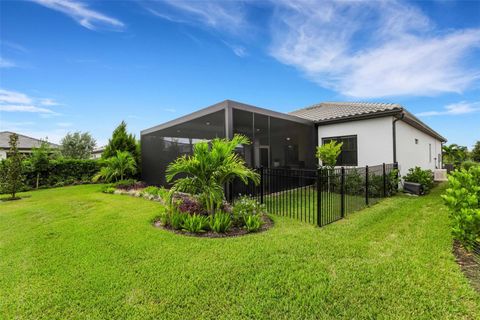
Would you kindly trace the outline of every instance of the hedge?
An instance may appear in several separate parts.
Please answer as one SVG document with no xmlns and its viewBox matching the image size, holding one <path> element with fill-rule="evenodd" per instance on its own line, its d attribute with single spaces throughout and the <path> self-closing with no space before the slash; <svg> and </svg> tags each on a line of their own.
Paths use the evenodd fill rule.
<svg viewBox="0 0 480 320">
<path fill-rule="evenodd" d="M 100 169 L 104 165 L 104 161 L 100 159 L 97 160 L 89 159 L 82 160 L 78 159 L 57 159 L 55 160 L 51 160 L 48 166 L 48 169 L 40 173 L 39 186 L 46 187 L 59 186 L 80 183 L 90 183 L 93 177 Z M 37 173 L 34 169 L 29 159 L 23 161 L 23 163 L 26 186 L 34 188 L 36 185 Z"/>
</svg>

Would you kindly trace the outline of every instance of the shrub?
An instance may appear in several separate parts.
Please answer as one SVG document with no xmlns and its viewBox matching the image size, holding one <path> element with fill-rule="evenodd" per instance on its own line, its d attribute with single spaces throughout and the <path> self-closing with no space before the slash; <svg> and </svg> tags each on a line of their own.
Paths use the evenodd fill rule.
<svg viewBox="0 0 480 320">
<path fill-rule="evenodd" d="M 191 215 L 186 215 L 185 213 L 186 217 L 182 226 L 183 230 L 190 232 L 195 233 L 205 232 L 208 228 L 209 224 L 208 217 L 206 216 L 199 215 L 195 214 Z"/>
<path fill-rule="evenodd" d="M 154 186 L 148 186 L 141 191 L 141 195 L 144 196 L 158 196 L 158 192 L 159 188 Z"/>
<path fill-rule="evenodd" d="M 476 167 L 480 166 L 480 162 L 470 161 L 466 161 L 462 163 L 461 168 L 467 170 L 468 170 L 472 167 Z"/>
<path fill-rule="evenodd" d="M 23 161 L 23 172 L 26 178 L 25 183 L 31 187 L 35 187 L 37 183 L 37 177 L 40 186 L 44 186 L 49 187 L 54 186 L 60 182 L 66 185 L 71 184 L 76 181 L 91 181 L 93 177 L 101 168 L 104 164 L 103 160 L 83 159 L 66 159 L 60 158 L 50 160 L 46 169 L 39 172 L 32 163 L 31 159 L 27 159 Z"/>
<path fill-rule="evenodd" d="M 101 192 L 109 194 L 113 194 L 115 192 L 116 188 L 114 186 L 110 185 L 104 185 L 103 187 L 102 185 Z"/>
<path fill-rule="evenodd" d="M 179 211 L 182 212 L 192 214 L 204 214 L 205 210 L 202 204 L 199 199 L 191 195 L 183 194 L 177 194 L 175 197 L 175 202 Z"/>
<path fill-rule="evenodd" d="M 258 231 L 261 227 L 263 223 L 262 224 L 261 216 L 259 215 L 249 215 L 244 218 L 245 227 L 248 232 L 254 232 Z"/>
<path fill-rule="evenodd" d="M 179 212 L 177 211 L 171 211 L 169 214 L 168 218 L 168 222 L 171 227 L 176 230 L 179 230 L 183 228 L 184 223 L 188 216 L 188 214 Z"/>
<path fill-rule="evenodd" d="M 365 189 L 365 182 L 363 178 L 360 174 L 357 169 L 353 169 L 351 170 L 346 170 L 345 179 L 345 192 L 348 194 L 356 195 L 361 194 L 363 194 Z M 365 173 L 362 175 L 365 176 Z"/>
<path fill-rule="evenodd" d="M 210 229 L 215 232 L 220 233 L 224 233 L 228 231 L 232 225 L 231 216 L 229 213 L 218 211 L 215 215 L 210 217 Z"/>
<path fill-rule="evenodd" d="M 253 215 L 260 215 L 265 213 L 264 206 L 254 199 L 247 196 L 245 196 L 238 199 L 235 203 L 232 210 L 235 224 L 240 224 L 244 223 L 246 217 Z"/>
<path fill-rule="evenodd" d="M 425 193 L 428 193 L 430 191 L 434 184 L 433 172 L 430 170 L 423 170 L 419 167 L 414 167 L 416 168 L 411 168 L 409 169 L 407 174 L 404 178 L 404 181 L 408 182 L 412 182 L 421 184 L 424 188 Z"/>
<path fill-rule="evenodd" d="M 124 190 L 128 190 L 134 187 L 136 183 L 136 180 L 132 179 L 129 179 L 125 180 L 120 180 L 112 184 L 115 188 Z"/>
<path fill-rule="evenodd" d="M 153 222 L 160 222 L 161 225 L 166 226 L 170 225 L 170 215 L 166 212 L 162 212 L 153 219 Z"/>
<path fill-rule="evenodd" d="M 449 210 L 452 226 L 452 235 L 461 242 L 467 249 L 471 249 L 475 243 L 480 243 L 480 167 L 476 166 L 469 169 L 468 171 L 464 169 L 451 173 L 449 177 L 449 187 L 442 197 Z"/>
</svg>

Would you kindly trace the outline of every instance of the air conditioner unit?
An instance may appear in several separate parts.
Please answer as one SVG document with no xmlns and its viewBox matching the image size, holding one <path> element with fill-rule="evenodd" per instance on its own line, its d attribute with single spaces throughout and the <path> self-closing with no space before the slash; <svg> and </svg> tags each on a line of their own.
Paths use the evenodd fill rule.
<svg viewBox="0 0 480 320">
<path fill-rule="evenodd" d="M 434 181 L 448 181 L 447 176 L 447 169 L 435 169 L 434 172 Z"/>
</svg>

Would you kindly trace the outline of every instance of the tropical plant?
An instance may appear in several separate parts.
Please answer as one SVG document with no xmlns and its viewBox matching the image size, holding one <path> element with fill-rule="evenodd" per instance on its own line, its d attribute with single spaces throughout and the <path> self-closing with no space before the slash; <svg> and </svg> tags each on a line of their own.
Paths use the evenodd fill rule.
<svg viewBox="0 0 480 320">
<path fill-rule="evenodd" d="M 136 171 L 136 164 L 134 159 L 131 154 L 125 151 L 117 151 L 116 156 L 106 159 L 106 166 L 102 167 L 99 173 L 93 177 L 93 181 L 97 181 L 102 179 L 108 182 L 122 180 L 126 177 L 130 177 L 134 175 Z"/>
<path fill-rule="evenodd" d="M 169 214 L 168 220 L 171 227 L 176 230 L 179 230 L 183 228 L 184 223 L 188 216 L 188 214 L 179 212 L 180 211 L 173 210 L 175 211 L 170 211 Z"/>
<path fill-rule="evenodd" d="M 463 169 L 452 172 L 449 176 L 449 187 L 442 197 L 449 210 L 452 226 L 452 234 L 457 239 L 468 249 L 472 249 L 476 245 L 480 244 L 480 167 L 476 166 L 468 170 Z"/>
<path fill-rule="evenodd" d="M 218 233 L 224 233 L 228 231 L 232 225 L 232 222 L 231 215 L 228 213 L 220 211 L 217 211 L 214 216 L 210 216 L 210 229 L 215 232 Z"/>
<path fill-rule="evenodd" d="M 409 169 L 407 174 L 404 177 L 404 181 L 418 183 L 422 185 L 424 189 L 424 192 L 427 193 L 430 191 L 434 184 L 434 180 L 433 173 L 431 170 L 422 170 L 419 166 L 412 168 Z"/>
<path fill-rule="evenodd" d="M 330 167 L 328 168 L 333 169 L 336 164 L 338 156 L 340 155 L 343 144 L 343 142 L 338 142 L 334 140 L 331 141 L 320 146 L 317 146 L 316 151 L 316 157 L 321 160 L 323 166 Z"/>
<path fill-rule="evenodd" d="M 468 151 L 467 147 L 463 146 L 460 146 L 456 144 L 452 144 L 450 145 L 445 145 L 442 147 L 443 157 L 443 162 L 447 164 L 452 164 L 457 166 L 459 165 L 468 158 Z"/>
<path fill-rule="evenodd" d="M 254 232 L 258 231 L 261 227 L 263 223 L 260 215 L 249 215 L 245 218 L 244 223 L 245 221 L 245 228 L 246 228 L 248 232 Z"/>
<path fill-rule="evenodd" d="M 70 133 L 69 131 L 61 141 L 61 151 L 62 155 L 66 158 L 79 159 L 89 159 L 93 150 L 96 146 L 96 142 L 91 135 L 87 132 L 78 132 Z"/>
<path fill-rule="evenodd" d="M 18 135 L 14 133 L 9 136 L 9 144 L 10 148 L 7 154 L 7 159 L 3 160 L 0 167 L 0 189 L 1 193 L 8 193 L 11 195 L 10 199 L 17 199 L 16 194 L 21 188 L 23 184 L 24 177 L 22 173 L 22 155 L 19 153 L 17 145 L 18 141 Z"/>
<path fill-rule="evenodd" d="M 199 195 L 201 201 L 209 213 L 213 214 L 222 202 L 224 198 L 224 185 L 230 182 L 236 177 L 247 184 L 250 179 L 257 185 L 259 182 L 259 175 L 251 169 L 247 168 L 244 161 L 239 155 L 234 152 L 236 147 L 241 144 L 250 144 L 248 138 L 242 135 L 235 135 L 231 140 L 218 138 L 214 139 L 210 142 L 205 141 L 194 144 L 194 150 L 192 155 L 184 155 L 173 162 L 167 167 L 166 174 L 167 182 L 172 182 L 179 174 L 185 174 L 186 177 L 179 178 L 174 181 L 171 192 L 179 191 Z"/>
<path fill-rule="evenodd" d="M 192 215 L 186 215 L 186 217 L 184 221 L 183 222 L 182 229 L 186 231 L 194 233 L 198 233 L 207 231 L 209 225 L 209 221 L 207 216 L 197 215 L 198 214 L 194 214 Z"/>
<path fill-rule="evenodd" d="M 480 162 L 480 141 L 477 141 L 474 146 L 470 153 L 471 159 L 476 162 Z"/>
</svg>

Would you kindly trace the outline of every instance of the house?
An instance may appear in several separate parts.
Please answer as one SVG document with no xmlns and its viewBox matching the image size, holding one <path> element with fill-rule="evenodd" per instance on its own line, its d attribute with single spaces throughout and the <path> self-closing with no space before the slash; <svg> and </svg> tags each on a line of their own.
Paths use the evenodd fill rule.
<svg viewBox="0 0 480 320">
<path fill-rule="evenodd" d="M 105 146 L 101 146 L 103 147 L 96 148 L 92 151 L 91 156 L 90 158 L 93 159 L 100 159 L 105 149 Z"/>
<path fill-rule="evenodd" d="M 42 140 L 23 135 L 17 133 L 18 137 L 18 141 L 17 145 L 19 152 L 25 155 L 31 154 L 32 150 L 41 146 L 44 142 L 48 144 L 50 148 L 59 148 L 59 145 Z M 10 147 L 9 143 L 10 137 L 13 133 L 8 131 L 2 131 L 0 134 L 0 160 L 7 158 Z"/>
<path fill-rule="evenodd" d="M 318 161 L 315 157 L 316 146 L 332 140 L 343 141 L 342 151 L 337 162 L 337 166 L 362 166 L 398 162 L 402 175 L 411 167 L 418 166 L 427 169 L 442 168 L 441 147 L 446 139 L 415 117 L 403 107 L 397 104 L 348 102 L 328 102 L 315 105 L 286 114 L 230 100 L 226 100 L 172 121 L 141 131 L 142 161 L 142 177 L 148 184 L 165 185 L 165 170 L 169 163 L 181 155 L 191 153 L 196 142 L 221 137 L 231 138 L 235 134 L 244 134 L 252 141 L 251 145 L 238 147 L 237 151 L 245 160 L 248 166 L 298 169 L 305 168 L 316 168 Z"/>
</svg>

